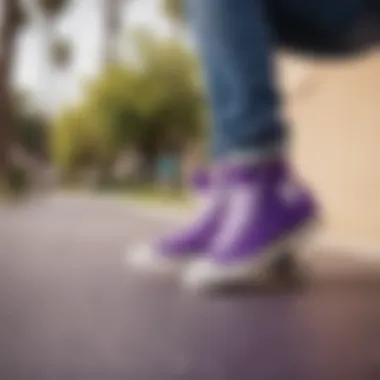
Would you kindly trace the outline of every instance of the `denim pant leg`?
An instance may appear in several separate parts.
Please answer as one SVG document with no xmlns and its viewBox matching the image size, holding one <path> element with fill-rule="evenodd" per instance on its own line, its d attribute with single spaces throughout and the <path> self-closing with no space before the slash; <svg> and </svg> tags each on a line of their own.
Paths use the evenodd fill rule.
<svg viewBox="0 0 380 380">
<path fill-rule="evenodd" d="M 272 49 L 271 38 L 267 16 L 266 0 L 187 0 L 187 7 L 191 26 L 193 30 L 202 60 L 205 75 L 205 79 L 213 115 L 214 127 L 212 138 L 213 150 L 216 157 L 222 157 L 229 154 L 261 151 L 283 143 L 284 129 L 279 113 L 279 102 L 272 70 Z"/>
<path fill-rule="evenodd" d="M 203 63 L 205 78 L 214 120 L 213 143 L 215 157 L 238 153 L 250 153 L 257 154 L 281 147 L 285 143 L 286 131 L 281 115 L 279 96 L 276 88 L 272 62 L 275 43 L 286 41 L 301 46 L 308 46 L 310 50 L 336 49 L 343 44 L 343 37 L 374 0 L 187 0 L 190 23 L 193 30 Z"/>
</svg>

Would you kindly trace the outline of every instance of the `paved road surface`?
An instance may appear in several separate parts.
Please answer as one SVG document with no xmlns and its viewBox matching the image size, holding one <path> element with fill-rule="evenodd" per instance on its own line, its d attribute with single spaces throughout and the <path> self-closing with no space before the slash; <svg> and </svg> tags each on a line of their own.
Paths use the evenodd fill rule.
<svg viewBox="0 0 380 380">
<path fill-rule="evenodd" d="M 363 380 L 380 378 L 380 281 L 369 281 L 369 276 L 360 274 L 350 281 L 317 281 L 307 287 L 283 288 L 272 291 L 257 290 L 249 294 L 209 298 L 186 294 L 180 291 L 171 280 L 161 281 L 137 278 L 123 269 L 120 253 L 126 244 L 154 237 L 160 232 L 170 228 L 170 223 L 138 213 L 136 207 L 72 196 L 55 198 L 1 210 L 0 218 L 0 378 L 6 380 L 166 380 L 177 379 L 200 380 L 236 380 L 244 379 L 267 380 Z"/>
</svg>

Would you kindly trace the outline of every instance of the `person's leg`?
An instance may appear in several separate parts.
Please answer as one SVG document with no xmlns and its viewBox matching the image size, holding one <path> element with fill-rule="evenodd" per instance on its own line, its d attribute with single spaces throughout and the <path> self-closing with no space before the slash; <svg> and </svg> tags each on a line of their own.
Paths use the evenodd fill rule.
<svg viewBox="0 0 380 380">
<path fill-rule="evenodd" d="M 189 19 L 202 60 L 207 88 L 213 111 L 214 125 L 213 148 L 216 156 L 222 156 L 229 152 L 262 151 L 283 145 L 287 133 L 280 112 L 279 97 L 273 73 L 273 54 L 277 45 L 282 43 L 318 49 L 338 49 L 339 45 L 345 45 L 345 37 L 351 32 L 359 18 L 365 14 L 374 0 L 266 0 L 233 1 L 228 0 L 187 0 Z"/>
<path fill-rule="evenodd" d="M 268 14 L 265 4 L 266 0 L 235 1 L 227 0 L 187 0 L 187 6 L 189 21 L 194 34 L 203 65 L 207 90 L 211 104 L 214 121 L 214 130 L 212 143 L 214 156 L 219 158 L 236 151 L 240 154 L 246 152 L 271 150 L 282 145 L 285 136 L 285 131 L 279 112 L 279 99 L 274 83 L 272 56 L 273 49 Z"/>
<path fill-rule="evenodd" d="M 190 228 L 161 241 L 144 256 L 170 259 L 195 257 L 211 247 L 211 252 L 205 261 L 215 263 L 216 277 L 221 273 L 220 269 L 231 269 L 233 274 L 236 267 L 249 268 L 247 261 L 254 260 L 280 236 L 291 237 L 314 215 L 314 205 L 306 190 L 294 180 L 285 156 L 286 134 L 273 72 L 272 55 L 274 48 L 273 38 L 278 30 L 276 23 L 276 10 L 282 0 L 188 0 L 189 19 L 201 54 L 214 121 L 213 148 L 217 169 L 211 186 L 213 201 L 207 210 Z M 289 7 L 288 13 L 292 18 L 302 8 L 299 0 L 283 0 Z M 313 16 L 313 12 L 306 12 L 307 8 L 302 11 L 304 21 Z M 198 281 L 199 268 L 194 268 L 189 275 L 191 283 L 194 272 Z M 230 195 L 226 203 L 225 188 Z M 327 21 L 326 30 L 333 24 Z"/>
<path fill-rule="evenodd" d="M 187 7 L 190 24 L 195 33 L 205 70 L 206 86 L 212 106 L 214 121 L 214 130 L 212 136 L 212 142 L 215 161 L 221 160 L 229 154 L 269 154 L 282 148 L 284 137 L 284 130 L 278 109 L 279 102 L 273 81 L 271 57 L 271 39 L 264 1 L 200 0 L 187 0 Z M 188 227 L 160 240 L 157 244 L 143 249 L 138 248 L 130 258 L 136 264 L 155 269 L 173 267 L 162 263 L 182 262 L 205 253 L 219 228 L 226 204 L 225 186 L 219 184 L 220 179 L 218 173 L 212 173 L 213 182 L 207 191 L 210 203 L 206 205 L 206 210 Z"/>
<path fill-rule="evenodd" d="M 195 36 L 203 65 L 208 93 L 211 102 L 214 120 L 213 150 L 216 156 L 221 156 L 235 152 L 258 152 L 283 146 L 286 135 L 286 130 L 280 111 L 280 103 L 273 68 L 273 54 L 277 45 L 283 43 L 298 46 L 307 46 L 311 49 L 338 49 L 340 45 L 345 45 L 346 35 L 350 33 L 357 21 L 368 10 L 370 0 L 256 0 L 244 1 L 218 0 L 186 0 L 190 24 Z"/>
<path fill-rule="evenodd" d="M 316 215 L 316 207 L 311 195 L 292 170 L 287 158 L 286 125 L 283 118 L 273 70 L 272 59 L 276 44 L 280 42 L 291 42 L 312 49 L 332 51 L 345 43 L 345 38 L 355 26 L 357 20 L 364 15 L 369 3 L 365 0 L 251 0 L 247 1 L 227 0 L 188 0 L 191 23 L 195 33 L 202 60 L 214 117 L 214 144 L 216 161 L 222 169 L 222 186 L 228 187 L 229 193 L 226 212 L 218 231 L 212 239 L 209 254 L 190 267 L 184 281 L 191 286 L 206 286 L 248 278 L 255 272 L 262 275 L 261 270 L 276 259 L 282 252 L 294 249 Z"/>
<path fill-rule="evenodd" d="M 214 117 L 214 134 L 215 170 L 220 176 L 220 182 L 214 186 L 227 188 L 226 211 L 216 234 L 212 238 L 208 255 L 195 262 L 185 274 L 184 282 L 191 287 L 215 285 L 229 281 L 246 280 L 260 264 L 268 262 L 284 250 L 294 248 L 290 244 L 315 215 L 315 206 L 307 190 L 295 180 L 287 159 L 287 128 L 281 112 L 281 107 L 273 67 L 274 44 L 271 11 L 266 0 L 187 0 L 191 24 L 195 34 L 205 73 L 205 78 Z M 284 244 L 278 245 L 280 237 Z"/>
</svg>

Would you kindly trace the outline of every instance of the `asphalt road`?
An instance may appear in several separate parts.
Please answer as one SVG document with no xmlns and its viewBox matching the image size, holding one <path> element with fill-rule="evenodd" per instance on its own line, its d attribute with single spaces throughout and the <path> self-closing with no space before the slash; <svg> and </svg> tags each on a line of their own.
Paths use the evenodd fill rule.
<svg viewBox="0 0 380 380">
<path fill-rule="evenodd" d="M 141 240 L 145 241 L 170 228 L 172 223 L 141 213 L 133 206 L 115 202 L 72 196 L 57 196 L 0 210 L 0 378 L 6 380 L 169 380 L 173 379 L 208 380 L 363 380 L 380 378 L 380 279 L 373 267 L 370 274 L 362 268 L 341 269 L 347 262 L 314 264 L 319 275 L 307 286 L 281 286 L 271 290 L 260 288 L 248 293 L 209 297 L 187 294 L 179 289 L 172 279 L 164 280 L 141 278 L 132 274 L 123 266 L 121 253 L 127 245 Z M 339 273 L 332 282 L 331 275 L 336 269 Z"/>
</svg>

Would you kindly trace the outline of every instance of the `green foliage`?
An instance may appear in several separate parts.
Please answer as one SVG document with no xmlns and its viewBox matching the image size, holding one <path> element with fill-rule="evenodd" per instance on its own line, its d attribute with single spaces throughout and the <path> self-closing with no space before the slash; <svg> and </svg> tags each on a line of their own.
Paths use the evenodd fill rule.
<svg viewBox="0 0 380 380">
<path fill-rule="evenodd" d="M 28 186 L 28 180 L 26 170 L 18 166 L 11 166 L 8 171 L 7 180 L 7 182 L 8 192 L 13 195 L 17 195 L 22 193 L 27 190 Z"/>
<path fill-rule="evenodd" d="M 133 148 L 148 160 L 153 161 L 160 152 L 170 151 L 179 154 L 196 139 L 201 135 L 204 107 L 201 89 L 197 81 L 198 75 L 194 58 L 184 47 L 172 41 L 160 41 L 145 33 L 135 34 L 137 63 L 110 67 L 86 89 L 83 103 L 75 109 L 67 110 L 59 119 L 53 131 L 51 144 L 54 160 L 60 168 L 68 172 L 87 165 L 112 162 L 124 149 Z"/>
<path fill-rule="evenodd" d="M 46 120 L 40 115 L 36 113 L 32 113 L 19 109 L 15 124 L 18 143 L 20 144 L 25 151 L 35 156 L 42 158 L 46 158 L 48 153 L 47 150 L 48 126 Z"/>
<path fill-rule="evenodd" d="M 100 149 L 102 146 L 101 140 L 102 136 L 97 133 L 96 124 L 91 125 L 91 120 L 84 109 L 77 108 L 73 108 L 66 111 L 56 122 L 51 130 L 50 141 L 51 155 L 52 159 L 61 170 L 64 176 L 69 176 L 85 167 L 101 157 Z"/>
<path fill-rule="evenodd" d="M 140 50 L 145 74 L 146 88 L 141 102 L 145 104 L 152 117 L 158 125 L 161 141 L 180 149 L 190 139 L 197 137 L 201 126 L 200 119 L 203 109 L 203 95 L 198 80 L 198 69 L 194 57 L 178 43 L 172 40 L 159 45 L 145 36 L 145 44 L 140 43 Z"/>
</svg>

